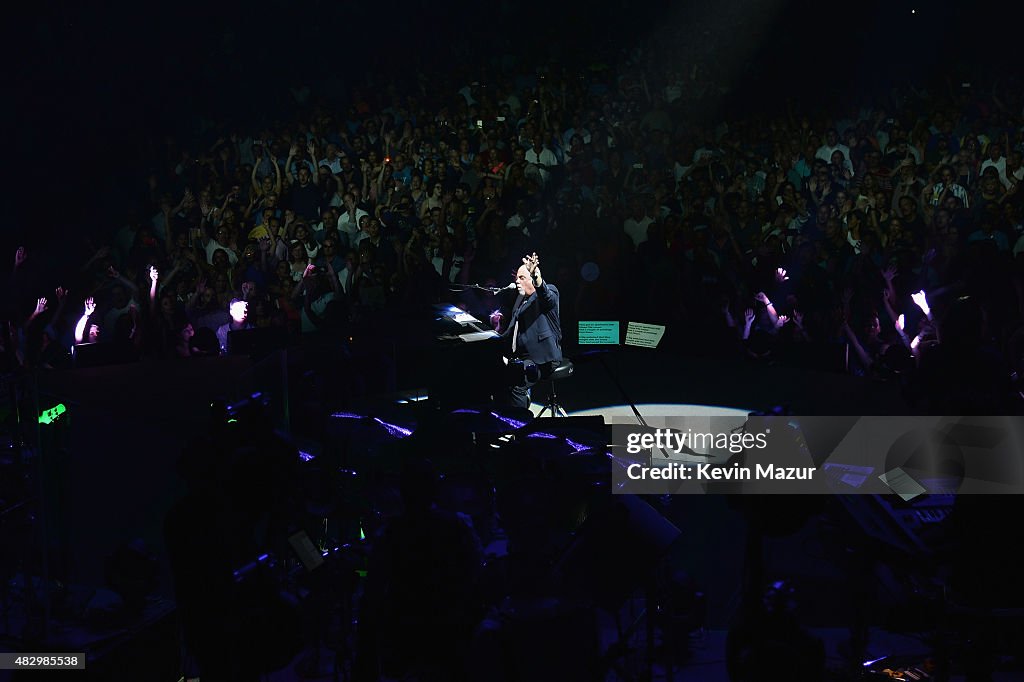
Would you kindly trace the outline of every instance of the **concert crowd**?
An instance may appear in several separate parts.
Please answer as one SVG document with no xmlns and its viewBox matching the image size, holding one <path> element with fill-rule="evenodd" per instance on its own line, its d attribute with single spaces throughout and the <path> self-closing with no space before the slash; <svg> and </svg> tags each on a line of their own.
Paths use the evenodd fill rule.
<svg viewBox="0 0 1024 682">
<path fill-rule="evenodd" d="M 167 108 L 118 129 L 134 113 L 62 102 L 54 121 L 120 119 L 81 148 L 104 148 L 109 159 L 67 148 L 37 189 L 54 197 L 47 206 L 10 194 L 32 214 L 7 252 L 8 290 L 0 299 L 0 379 L 119 363 L 146 363 L 139 401 L 172 401 L 146 373 L 157 362 L 205 373 L 218 356 L 254 350 L 233 346 L 242 330 L 266 331 L 257 344 L 286 342 L 285 412 L 292 434 L 278 433 L 258 396 L 213 402 L 209 427 L 185 446 L 176 467 L 188 490 L 161 519 L 181 629 L 173 677 L 251 680 L 290 664 L 302 646 L 316 655 L 302 666 L 318 670 L 321 650 L 334 647 L 334 677 L 347 667 L 354 679 L 499 679 L 602 679 L 625 658 L 635 633 L 617 620 L 643 583 L 650 627 L 662 631 L 661 653 L 682 665 L 706 619 L 706 601 L 673 548 L 692 509 L 722 525 L 724 516 L 671 495 L 650 504 L 633 495 L 606 495 L 608 457 L 564 438 L 476 439 L 488 412 L 427 413 L 414 430 L 357 414 L 359 399 L 396 392 L 399 373 L 426 357 L 435 303 L 456 303 L 482 322 L 507 332 L 517 268 L 543 258 L 543 282 L 558 288 L 560 352 L 568 359 L 589 349 L 578 343 L 578 321 L 619 320 L 665 325 L 658 352 L 741 366 L 839 373 L 899 388 L 909 414 L 1020 414 L 1024 395 L 1024 86 L 996 68 L 951 68 L 904 79 L 898 63 L 907 50 L 924 54 L 928 36 L 855 55 L 863 37 L 847 25 L 786 24 L 823 3 L 794 2 L 774 25 L 763 16 L 775 3 L 686 2 L 671 19 L 649 27 L 632 0 L 537 9 L 535 26 L 477 22 L 470 7 L 444 10 L 449 34 L 471 26 L 461 43 L 435 27 L 373 3 L 312 3 L 313 9 L 203 7 L 203 13 L 238 22 L 192 36 L 194 15 L 174 8 L 165 25 L 106 46 L 108 58 Z M 732 535 L 743 564 L 739 616 L 726 644 L 731 679 L 824 679 L 825 649 L 798 626 L 786 580 L 761 593 L 770 568 L 761 541 L 793 533 L 821 511 L 816 496 L 750 496 L 734 504 L 746 533 L 721 533 L 699 556 L 724 584 Z M 982 606 L 1019 604 L 1018 564 L 998 555 L 1016 499 L 965 494 L 948 555 L 911 555 L 908 585 L 932 587 L 950 616 L 957 594 Z M 862 679 L 874 556 L 827 525 L 839 588 L 817 606 L 857 601 L 847 662 Z M 103 60 L 82 50 L 119 10 L 51 24 L 64 57 L 38 49 L 39 72 Z M 998 623 L 963 610 L 965 657 L 996 661 Z M 619 642 L 602 653 L 595 605 L 615 616 Z M 147 491 L 147 484 L 83 457 L 94 476 Z M 867 5 L 862 14 L 901 37 L 904 23 Z M 130 440 L 120 435 L 75 443 L 85 455 Z M 196 74 L 160 73 L 184 53 L 195 58 Z M 469 381 L 431 368 L 461 400 Z M 133 50 L 151 37 L 160 60 L 133 59 Z M 191 80 L 203 81 L 221 100 L 187 96 Z M 58 131 L 22 131 L 27 147 Z M 926 608 L 927 628 L 954 629 Z M 103 372 L 96 372 L 87 388 L 102 393 Z M 255 362 L 244 381 L 264 380 Z M 896 564 L 887 548 L 875 566 Z M 45 47 L 46 31 L 24 32 Z M 494 18 L 518 3 L 495 3 Z M 222 397 L 242 388 L 216 385 Z"/>
<path fill-rule="evenodd" d="M 1011 81 L 915 83 L 875 95 L 788 99 L 759 109 L 739 106 L 714 60 L 677 49 L 670 29 L 641 46 L 598 56 L 583 70 L 523 57 L 435 75 L 411 70 L 387 87 L 373 77 L 341 93 L 294 88 L 288 119 L 207 121 L 189 137 L 154 132 L 148 166 L 135 169 L 134 193 L 111 211 L 112 231 L 83 236 L 89 247 L 74 269 L 47 270 L 47 248 L 25 247 L 14 253 L 8 316 L 2 337 L 7 366 L 69 368 L 76 347 L 107 343 L 118 360 L 159 357 L 179 361 L 226 352 L 226 332 L 251 327 L 286 327 L 294 344 L 312 336 L 356 339 L 374 325 L 397 327 L 439 301 L 458 300 L 457 284 L 505 285 L 524 252 L 544 253 L 548 278 L 562 290 L 562 322 L 570 344 L 577 320 L 616 319 L 666 324 L 665 350 L 757 364 L 781 363 L 901 382 L 909 402 L 938 410 L 999 412 L 1017 405 L 1024 352 L 1024 248 L 1021 89 Z M 489 320 L 494 300 L 467 299 L 472 313 Z"/>
</svg>

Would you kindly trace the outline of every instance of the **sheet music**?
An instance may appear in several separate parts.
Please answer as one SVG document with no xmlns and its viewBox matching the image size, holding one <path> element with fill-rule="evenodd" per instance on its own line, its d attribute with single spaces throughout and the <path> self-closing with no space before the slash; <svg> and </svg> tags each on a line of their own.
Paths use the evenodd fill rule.
<svg viewBox="0 0 1024 682">
<path fill-rule="evenodd" d="M 487 331 L 472 332 L 459 335 L 459 338 L 466 342 L 473 342 L 493 338 L 497 338 L 498 334 L 492 330 Z"/>
<path fill-rule="evenodd" d="M 463 324 L 470 323 L 474 322 L 479 323 L 480 321 L 470 314 L 465 312 L 460 312 L 459 314 L 455 315 L 453 319 L 457 323 Z"/>
</svg>

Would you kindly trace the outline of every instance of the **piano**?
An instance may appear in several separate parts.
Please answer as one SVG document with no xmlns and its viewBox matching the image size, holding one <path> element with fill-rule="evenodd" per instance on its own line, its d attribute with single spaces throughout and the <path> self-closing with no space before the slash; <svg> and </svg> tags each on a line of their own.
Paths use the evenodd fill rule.
<svg viewBox="0 0 1024 682">
<path fill-rule="evenodd" d="M 439 409 L 446 410 L 489 402 L 492 394 L 503 389 L 505 383 L 501 358 L 504 342 L 488 323 L 454 305 L 442 303 L 435 305 L 433 311 L 432 340 L 427 377 L 427 385 L 430 402 Z"/>
<path fill-rule="evenodd" d="M 498 335 L 491 326 L 481 321 L 468 312 L 452 304 L 435 304 L 434 309 L 435 327 L 438 341 L 461 341 L 465 343 L 471 343 L 497 339 Z"/>
</svg>

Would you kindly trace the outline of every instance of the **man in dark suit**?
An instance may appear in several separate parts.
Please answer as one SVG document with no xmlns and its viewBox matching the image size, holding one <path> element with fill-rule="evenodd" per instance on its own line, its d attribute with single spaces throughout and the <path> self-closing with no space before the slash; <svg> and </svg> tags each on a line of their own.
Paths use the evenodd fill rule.
<svg viewBox="0 0 1024 682">
<path fill-rule="evenodd" d="M 530 386 L 549 376 L 562 360 L 559 309 L 559 292 L 555 286 L 544 281 L 539 268 L 539 257 L 534 253 L 523 258 L 523 265 L 517 270 L 515 283 L 519 294 L 513 306 L 513 313 L 503 336 L 511 340 L 511 362 L 517 369 L 520 362 L 524 371 L 513 372 L 510 384 L 509 402 L 512 406 L 529 408 L 530 402 Z"/>
</svg>

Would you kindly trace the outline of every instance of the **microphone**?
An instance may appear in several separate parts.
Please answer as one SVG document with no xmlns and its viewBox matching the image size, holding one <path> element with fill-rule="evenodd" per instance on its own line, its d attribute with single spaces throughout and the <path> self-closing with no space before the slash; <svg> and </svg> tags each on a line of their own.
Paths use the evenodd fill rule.
<svg viewBox="0 0 1024 682">
<path fill-rule="evenodd" d="M 513 282 L 514 283 L 510 283 L 504 287 L 491 289 L 491 293 L 495 295 L 502 292 L 516 289 L 517 285 Z"/>
</svg>

